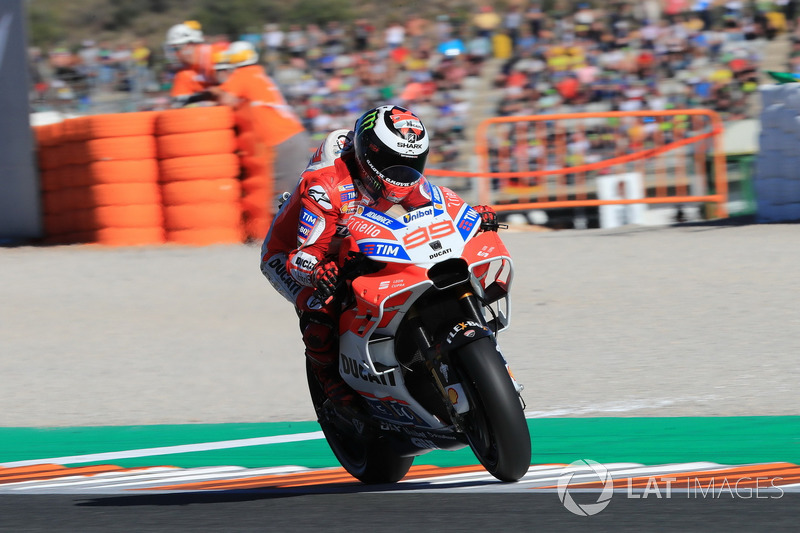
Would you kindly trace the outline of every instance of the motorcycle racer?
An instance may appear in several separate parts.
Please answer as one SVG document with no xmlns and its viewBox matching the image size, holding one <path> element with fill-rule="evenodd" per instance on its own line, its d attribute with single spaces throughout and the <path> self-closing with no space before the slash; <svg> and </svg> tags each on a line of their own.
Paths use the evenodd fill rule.
<svg viewBox="0 0 800 533">
<path fill-rule="evenodd" d="M 280 208 L 262 245 L 261 270 L 276 290 L 294 305 L 299 318 L 306 356 L 313 372 L 328 397 L 336 404 L 349 406 L 355 399 L 354 392 L 338 373 L 338 332 L 339 302 L 333 298 L 341 267 L 346 259 L 341 244 L 348 235 L 347 222 L 360 203 L 381 210 L 386 210 L 397 203 L 409 211 L 431 204 L 431 187 L 423 174 L 429 150 L 428 132 L 419 117 L 407 109 L 391 105 L 383 105 L 364 113 L 357 121 L 353 132 L 338 130 L 331 133 L 312 159 L 289 197 Z M 488 206 L 478 206 L 483 230 L 498 230 L 495 212 Z"/>
</svg>

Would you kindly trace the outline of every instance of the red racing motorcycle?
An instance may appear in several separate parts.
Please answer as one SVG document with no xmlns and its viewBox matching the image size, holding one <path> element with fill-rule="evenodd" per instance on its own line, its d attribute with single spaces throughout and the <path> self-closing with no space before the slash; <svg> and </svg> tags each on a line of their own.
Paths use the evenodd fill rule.
<svg viewBox="0 0 800 533">
<path fill-rule="evenodd" d="M 517 481 L 528 471 L 531 458 L 531 443 L 519 386 L 514 378 L 497 343 L 497 334 L 509 326 L 509 290 L 513 275 L 512 259 L 496 231 L 480 232 L 480 215 L 453 192 L 431 185 L 432 204 L 408 213 L 396 206 L 386 213 L 360 205 L 347 226 L 358 250 L 341 269 L 343 279 L 338 296 L 343 306 L 340 322 L 340 374 L 360 396 L 354 407 L 338 407 L 328 400 L 309 368 L 308 382 L 319 424 L 336 458 L 351 475 L 365 483 L 391 483 L 403 479 L 416 456 L 435 450 L 454 450 L 469 446 L 486 470 L 501 481 Z"/>
</svg>

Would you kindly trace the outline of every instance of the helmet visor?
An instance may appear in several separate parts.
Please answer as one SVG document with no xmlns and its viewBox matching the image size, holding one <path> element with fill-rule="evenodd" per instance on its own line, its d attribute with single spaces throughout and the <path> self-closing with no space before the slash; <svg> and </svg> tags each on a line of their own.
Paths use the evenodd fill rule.
<svg viewBox="0 0 800 533">
<path fill-rule="evenodd" d="M 422 174 L 410 167 L 406 166 L 393 166 L 386 169 L 382 172 L 382 187 L 380 193 L 383 198 L 393 203 L 400 203 L 412 193 L 416 185 L 422 177 Z"/>
<path fill-rule="evenodd" d="M 388 184 L 402 187 L 405 186 L 411 186 L 417 183 L 422 178 L 422 174 L 412 167 L 401 165 L 395 165 L 397 166 L 392 166 L 382 171 L 383 177 Z"/>
</svg>

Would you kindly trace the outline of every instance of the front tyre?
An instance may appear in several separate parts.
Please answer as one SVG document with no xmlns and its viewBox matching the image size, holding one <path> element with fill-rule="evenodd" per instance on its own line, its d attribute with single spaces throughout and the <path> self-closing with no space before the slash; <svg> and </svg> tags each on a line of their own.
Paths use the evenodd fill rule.
<svg viewBox="0 0 800 533">
<path fill-rule="evenodd" d="M 531 445 L 530 436 L 520 399 L 492 337 L 484 337 L 461 347 L 450 357 L 464 372 L 464 383 L 471 405 L 470 411 L 465 414 L 465 433 L 471 448 L 481 463 L 493 476 L 502 481 L 514 482 L 524 476 L 530 466 L 531 456 Z"/>
<path fill-rule="evenodd" d="M 386 437 L 377 434 L 371 428 L 361 425 L 360 433 L 352 421 L 346 421 L 335 413 L 332 408 L 323 407 L 326 398 L 307 361 L 307 377 L 309 388 L 320 426 L 332 451 L 345 470 L 357 479 L 366 484 L 395 483 L 405 476 L 413 463 L 414 457 L 401 457 L 392 448 Z"/>
</svg>

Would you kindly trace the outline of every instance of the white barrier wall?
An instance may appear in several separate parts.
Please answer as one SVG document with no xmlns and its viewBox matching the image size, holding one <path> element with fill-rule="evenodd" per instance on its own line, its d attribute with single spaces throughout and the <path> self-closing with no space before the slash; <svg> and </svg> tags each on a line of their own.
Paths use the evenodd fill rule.
<svg viewBox="0 0 800 533">
<path fill-rule="evenodd" d="M 754 176 L 754 186 L 757 199 L 757 218 L 759 222 L 775 222 L 800 220 L 800 82 L 780 85 L 764 85 L 760 87 L 762 102 L 760 145 Z"/>
</svg>

